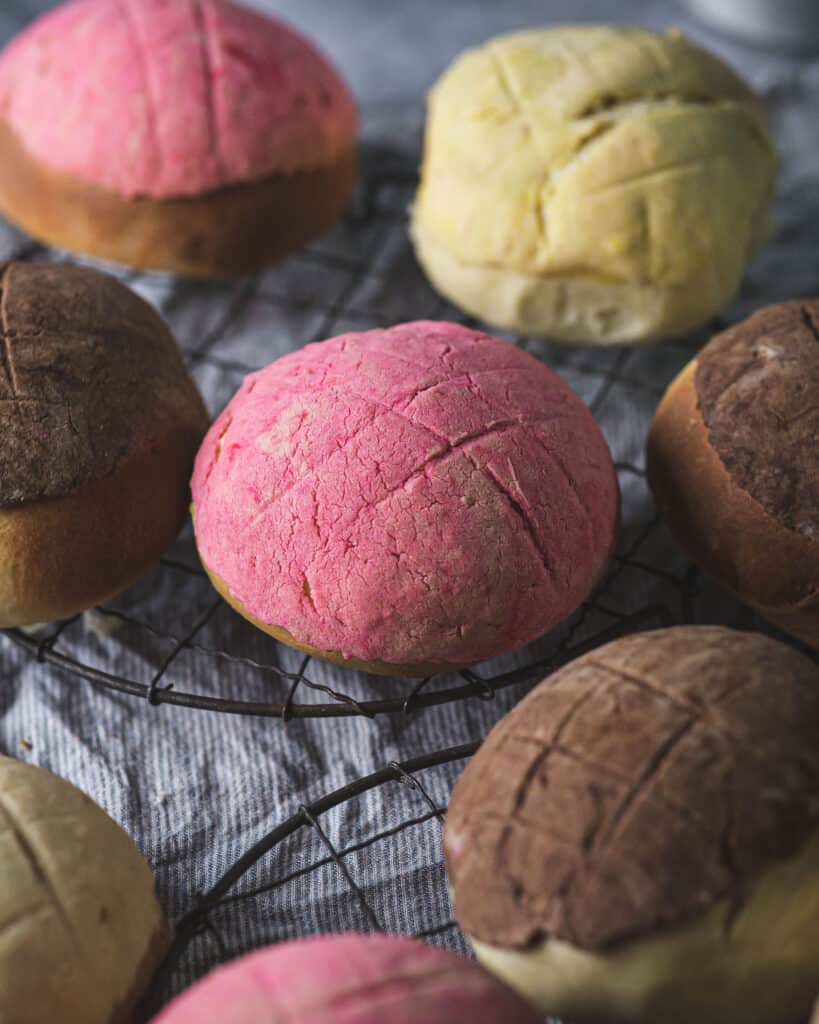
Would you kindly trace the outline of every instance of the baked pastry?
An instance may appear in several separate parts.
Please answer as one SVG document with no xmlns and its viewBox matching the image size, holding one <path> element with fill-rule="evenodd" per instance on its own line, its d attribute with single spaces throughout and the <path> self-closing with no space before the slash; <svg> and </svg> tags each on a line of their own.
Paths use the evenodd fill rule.
<svg viewBox="0 0 819 1024">
<path fill-rule="evenodd" d="M 64 618 L 115 594 L 143 575 L 175 537 L 184 522 L 188 499 L 187 478 L 198 443 L 208 427 L 207 413 L 166 326 L 152 308 L 115 279 L 96 271 L 67 265 L 12 263 L 0 266 L 2 333 L 0 350 L 0 626 L 6 627 Z"/>
<path fill-rule="evenodd" d="M 0 55 L 0 209 L 39 240 L 132 266 L 202 274 L 233 274 L 252 270 L 295 251 L 331 226 L 344 210 L 354 184 L 356 115 L 352 97 L 336 72 L 313 46 L 282 22 L 224 0 L 74 0 L 39 18 Z"/>
<path fill-rule="evenodd" d="M 527 1004 L 472 961 L 421 942 L 395 936 L 347 934 L 293 941 L 263 949 L 215 970 L 160 1013 L 153 1024 L 248 1024 L 252 1021 L 285 1021 L 295 1024 L 437 1024 L 539 1024 L 540 1016 Z"/>
<path fill-rule="evenodd" d="M 659 34 L 643 29 L 586 25 L 525 31 L 499 37 L 458 57 L 430 92 L 421 182 L 411 221 L 417 256 L 435 288 L 459 306 L 494 325 L 562 340 L 604 344 L 648 341 L 682 333 L 707 321 L 732 299 L 747 259 L 765 235 L 775 162 L 764 110 L 758 97 L 725 64 L 675 31 Z"/>
<path fill-rule="evenodd" d="M 651 425 L 647 449 L 647 474 L 658 509 L 678 541 L 702 568 L 774 624 L 815 647 L 819 645 L 819 455 L 816 443 L 819 432 L 819 300 L 787 303 L 763 309 L 741 323 L 715 336 L 668 388 Z"/>
<path fill-rule="evenodd" d="M 447 817 L 444 843 L 457 920 L 470 936 L 479 959 L 543 1009 L 570 1024 L 783 1024 L 807 1019 L 819 978 L 819 669 L 809 658 L 768 637 L 716 627 L 688 626 L 631 635 L 590 652 L 549 677 L 497 725 L 456 784 Z"/>
<path fill-rule="evenodd" d="M 4 1024 L 124 1024 L 167 947 L 169 935 L 156 897 L 150 867 L 128 835 L 94 802 L 68 782 L 44 769 L 0 756 L 0 1016 Z"/>
<path fill-rule="evenodd" d="M 525 644 L 567 617 L 596 585 L 612 554 L 618 523 L 618 487 L 608 448 L 588 409 L 553 371 L 512 344 L 448 322 L 417 322 L 363 333 L 346 334 L 290 354 L 248 377 L 211 429 L 198 453 L 192 483 L 196 537 L 200 555 L 215 586 L 242 615 L 287 644 L 329 660 L 383 674 L 419 675 L 476 662 Z"/>
</svg>

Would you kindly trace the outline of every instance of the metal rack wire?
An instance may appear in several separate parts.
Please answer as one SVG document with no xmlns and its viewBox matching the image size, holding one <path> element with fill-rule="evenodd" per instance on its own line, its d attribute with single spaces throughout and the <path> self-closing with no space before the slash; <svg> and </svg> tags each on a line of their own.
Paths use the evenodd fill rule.
<svg viewBox="0 0 819 1024">
<path fill-rule="evenodd" d="M 433 822 L 443 825 L 445 808 L 436 803 L 423 783 L 423 773 L 440 766 L 463 762 L 475 752 L 479 744 L 474 742 L 435 753 L 423 755 L 401 763 L 393 761 L 383 768 L 299 808 L 298 812 L 286 820 L 251 848 L 229 869 L 212 889 L 198 896 L 192 909 L 178 922 L 173 943 L 154 981 L 155 992 L 161 992 L 163 985 L 179 964 L 193 942 L 206 933 L 213 938 L 223 956 L 229 951 L 213 919 L 219 911 L 234 907 L 329 865 L 334 865 L 355 899 L 368 931 L 384 932 L 386 928 L 346 864 L 347 858 L 392 837 L 399 831 Z M 396 826 L 382 830 L 339 849 L 328 836 L 319 819 L 323 814 L 374 789 L 392 785 L 408 787 L 418 796 L 419 811 Z M 233 891 L 250 869 L 283 842 L 303 829 L 314 831 L 325 851 L 324 856 L 295 872 L 243 890 Z M 415 934 L 420 938 L 431 938 L 457 928 L 456 922 L 450 919 Z"/>
<path fill-rule="evenodd" d="M 188 533 L 145 583 L 96 611 L 93 631 L 86 616 L 60 623 L 34 635 L 13 629 L 0 636 L 0 652 L 45 664 L 62 682 L 86 684 L 100 699 L 124 696 L 167 716 L 187 707 L 211 713 L 306 721 L 315 730 L 328 718 L 389 716 L 399 723 L 435 706 L 480 700 L 500 705 L 505 691 L 519 692 L 558 665 L 624 632 L 676 622 L 715 621 L 748 628 L 761 627 L 752 613 L 710 586 L 676 549 L 653 514 L 642 467 L 642 445 L 648 417 L 669 380 L 701 344 L 703 335 L 657 348 L 604 352 L 559 347 L 528 338 L 510 338 L 563 373 L 596 415 L 613 447 L 626 510 L 621 544 L 603 584 L 570 620 L 516 658 L 504 659 L 449 677 L 377 683 L 349 670 L 318 665 L 251 629 L 217 598 L 199 565 Z M 146 1013 L 198 973 L 250 945 L 235 919 L 255 915 L 265 921 L 252 940 L 274 941 L 319 930 L 321 920 L 285 917 L 276 907 L 305 904 L 303 885 L 323 872 L 332 876 L 338 905 L 332 919 L 367 930 L 407 932 L 462 949 L 466 946 L 451 916 L 440 859 L 441 825 L 451 783 L 477 745 L 477 741 L 398 761 L 308 801 L 254 841 L 207 886 L 186 880 L 175 941 L 144 1008 Z M 463 318 L 425 286 L 413 262 L 405 231 L 405 213 L 414 185 L 414 142 L 400 151 L 374 143 L 361 156 L 366 175 L 354 211 L 337 233 L 280 267 L 237 283 L 181 284 L 160 275 L 122 274 L 122 278 L 157 304 L 177 334 L 189 365 L 216 413 L 246 374 L 290 348 L 336 333 L 421 317 Z M 783 211 L 788 260 L 772 245 L 760 290 L 747 280 L 744 299 L 772 301 L 815 290 L 816 245 L 805 225 L 818 208 L 813 148 L 792 163 L 787 184 L 795 200 Z M 285 344 L 260 362 L 244 347 L 242 321 L 252 321 L 255 309 L 285 335 Z M 767 90 L 774 111 L 815 85 L 798 68 L 790 78 L 773 78 Z M 429 847 L 435 871 L 404 864 L 374 880 L 368 861 L 408 860 L 408 846 Z M 376 796 L 385 813 L 351 836 L 344 835 L 345 812 Z M 2 6 L 4 32 L 30 17 L 31 5 L 15 0 Z M 19 238 L 5 255 L 28 260 L 45 254 L 42 248 Z M 196 331 L 179 330 L 181 306 L 202 308 Z M 402 907 L 409 898 L 424 903 L 409 926 Z M 226 668 L 243 677 L 241 696 L 222 677 Z M 406 868 L 412 879 L 401 892 L 391 884 Z M 137 664 L 120 656 L 130 645 L 144 654 Z M 203 692 L 192 692 L 188 680 L 202 678 Z"/>
<path fill-rule="evenodd" d="M 459 767 L 478 750 L 479 740 L 397 762 L 393 760 L 383 768 L 303 805 L 248 849 L 208 891 L 196 894 L 191 907 L 176 925 L 173 943 L 154 980 L 143 1010 L 147 1016 L 166 1000 L 176 976 L 191 973 L 185 963 L 203 938 L 209 939 L 212 949 L 199 962 L 224 962 L 236 954 L 222 934 L 218 922 L 221 915 L 243 912 L 253 900 L 270 895 L 329 866 L 335 869 L 357 912 L 360 929 L 371 932 L 397 932 L 403 929 L 377 912 L 347 861 L 413 829 L 425 827 L 434 831 L 432 842 L 440 843 L 446 807 L 433 798 L 424 782 L 424 775 L 444 766 Z M 321 817 L 378 789 L 387 802 L 391 786 L 412 790 L 417 807 L 402 815 L 399 821 L 341 846 L 334 842 L 322 824 Z M 591 640 L 574 646 L 566 641 L 551 661 L 549 669 L 558 667 L 591 648 L 634 630 L 672 624 L 673 618 L 666 606 L 658 605 L 624 617 Z M 310 857 L 306 865 L 277 875 L 274 861 L 266 867 L 274 875 L 261 882 L 246 884 L 247 875 L 292 838 L 310 832 L 319 840 L 319 855 Z M 434 941 L 447 937 L 450 944 L 466 948 L 466 942 L 451 914 L 411 934 L 416 938 Z M 273 932 L 269 941 L 289 937 Z"/>
<path fill-rule="evenodd" d="M 177 705 L 209 711 L 280 718 L 285 722 L 291 718 L 340 717 L 358 715 L 369 717 L 390 713 L 404 714 L 448 702 L 470 698 L 491 700 L 500 689 L 536 680 L 570 658 L 615 637 L 643 627 L 655 619 L 657 624 L 674 622 L 674 616 L 665 604 L 649 605 L 628 615 L 604 605 L 605 593 L 627 566 L 641 566 L 633 556 L 648 532 L 656 527 L 656 521 L 650 521 L 638 540 L 623 554 L 617 556 L 600 590 L 582 606 L 548 656 L 531 658 L 526 665 L 485 677 L 473 668 L 457 672 L 460 682 L 427 692 L 425 688 L 436 679 L 432 676 L 407 683 L 399 697 L 364 699 L 311 680 L 305 672 L 312 657 L 304 655 L 296 672 L 291 672 L 274 663 L 263 663 L 215 649 L 209 650 L 195 644 L 196 636 L 222 606 L 222 598 L 213 599 L 185 636 L 172 638 L 173 648 L 163 657 L 149 683 L 143 683 L 102 671 L 56 649 L 59 639 L 78 617 L 59 624 L 39 640 L 20 630 L 7 630 L 6 636 L 37 659 L 107 690 L 145 699 L 152 705 Z M 161 685 L 176 658 L 185 649 L 199 651 L 217 659 L 225 659 L 275 676 L 287 686 L 283 702 L 239 700 L 192 693 L 175 689 L 173 682 Z M 613 621 L 582 644 L 571 643 L 592 609 Z M 665 577 L 683 605 L 691 605 L 695 575 L 680 580 L 669 574 Z M 299 704 L 294 701 L 299 686 L 332 698 L 331 702 Z M 97 612 L 156 633 L 151 627 L 118 610 L 102 608 Z M 656 571 L 646 565 L 646 572 Z"/>
<path fill-rule="evenodd" d="M 140 698 L 155 706 L 182 706 L 206 711 L 283 719 L 400 714 L 467 698 L 490 700 L 500 690 L 537 677 L 563 657 L 594 611 L 605 620 L 600 633 L 622 622 L 625 629 L 636 609 L 624 611 L 606 599 L 622 574 L 632 568 L 653 575 L 681 601 L 691 603 L 690 582 L 641 557 L 642 549 L 659 524 L 649 516 L 627 534 L 604 583 L 543 652 L 542 644 L 524 664 L 494 669 L 474 668 L 452 675 L 390 683 L 389 696 L 368 696 L 358 673 L 339 669 L 331 686 L 308 675 L 311 657 L 299 657 L 297 664 L 272 637 L 264 643 L 262 658 L 227 649 L 219 641 L 219 624 L 233 614 L 213 591 L 195 555 L 189 533 L 178 551 L 162 559 L 150 585 L 173 595 L 182 579 L 194 616 L 173 632 L 142 617 L 127 598 L 97 608 L 95 615 L 113 627 L 128 627 L 157 645 L 157 655 L 150 677 L 129 677 L 83 657 L 83 621 L 80 616 L 57 624 L 35 637 L 21 630 L 6 630 L 7 638 L 32 656 L 101 690 Z M 306 337 L 287 339 L 288 348 L 319 340 L 353 324 L 363 328 L 399 318 L 379 308 L 379 300 L 397 283 L 394 272 L 410 268 L 417 277 L 405 232 L 406 209 L 417 179 L 400 155 L 379 148 L 364 154 L 363 165 L 369 170 L 344 229 L 346 246 L 363 250 L 357 259 L 315 246 L 297 258 L 295 277 L 333 275 L 333 286 L 302 294 L 289 290 L 295 275 L 270 271 L 222 288 L 228 297 L 199 341 L 179 340 L 189 367 L 208 393 L 207 374 L 214 372 L 236 385 L 261 364 L 234 356 L 230 340 L 238 322 L 256 305 L 283 310 L 287 317 L 305 313 L 315 321 Z M 560 366 L 585 383 L 589 408 L 597 415 L 618 388 L 631 389 L 653 404 L 662 392 L 662 385 L 628 372 L 635 352 L 626 348 L 605 356 L 574 351 L 566 364 L 566 349 L 519 337 L 510 340 Z M 276 689 L 277 699 L 239 699 L 219 693 L 193 693 L 174 682 L 174 670 L 183 654 L 196 654 L 210 663 L 210 674 L 217 676 L 219 663 L 232 662 Z M 411 294 L 425 289 L 425 307 L 410 315 L 474 322 L 447 305 L 418 279 L 412 281 Z M 128 271 L 121 275 L 132 286 L 143 284 L 162 309 L 162 293 L 170 281 L 163 275 L 141 275 Z M 644 486 L 642 466 L 626 457 L 616 464 L 620 479 Z M 183 291 L 163 311 L 174 326 L 174 305 L 186 301 Z M 15 257 L 34 258 L 43 250 L 28 243 Z M 200 285 L 188 283 L 192 301 L 199 300 Z M 390 259 L 385 270 L 378 262 L 386 250 Z M 247 631 L 235 621 L 229 627 L 247 636 Z M 210 645 L 200 641 L 206 631 L 214 637 Z M 223 403 L 229 395 L 223 388 L 216 400 Z M 360 298 L 369 291 L 375 294 L 367 303 Z"/>
<path fill-rule="evenodd" d="M 198 562 L 189 531 L 146 582 L 94 611 L 96 639 L 90 644 L 87 616 L 61 622 L 36 635 L 10 629 L 0 641 L 53 668 L 55 676 L 85 682 L 102 696 L 135 698 L 168 715 L 172 708 L 288 720 L 412 715 L 435 706 L 475 700 L 492 701 L 510 687 L 526 688 L 569 659 L 626 632 L 678 622 L 715 621 L 746 627 L 757 625 L 754 615 L 730 598 L 713 590 L 673 545 L 653 511 L 641 462 L 647 420 L 669 380 L 701 344 L 704 334 L 657 349 L 581 350 L 521 336 L 509 339 L 554 366 L 584 398 L 612 443 L 625 509 L 621 543 L 602 584 L 569 621 L 521 653 L 451 675 L 383 683 L 348 669 L 318 664 L 251 628 L 215 594 Z M 478 741 L 396 762 L 301 806 L 234 861 L 215 885 L 193 896 L 177 927 L 175 942 L 150 998 L 155 1007 L 184 980 L 243 949 L 225 937 L 240 930 L 225 923 L 252 912 L 268 916 L 262 931 L 268 942 L 320 929 L 321 921 L 281 921 L 271 909 L 271 897 L 289 890 L 298 904 L 299 887 L 318 872 L 334 871 L 338 898 L 352 927 L 408 932 L 465 949 L 448 905 L 440 853 L 440 827 L 451 782 Z M 373 145 L 362 154 L 366 175 L 353 211 L 336 234 L 279 267 L 240 281 L 206 286 L 155 275 L 122 274 L 123 279 L 155 301 L 176 332 L 187 361 L 215 414 L 246 375 L 285 351 L 342 331 L 425 317 L 468 320 L 434 294 L 422 280 L 406 237 L 406 210 L 416 180 L 407 153 Z M 367 883 L 367 856 L 382 857 L 411 832 L 433 851 L 435 894 L 421 916 L 425 926 L 407 928 L 399 897 Z M 389 821 L 344 842 L 326 821 L 376 792 L 393 814 Z M 245 341 L 255 317 L 276 342 L 264 360 Z M 176 327 L 178 308 L 187 304 L 205 310 L 194 337 Z M 121 651 L 130 645 L 145 653 L 131 672 L 119 670 Z M 226 669 L 242 674 L 241 695 L 221 680 Z M 41 249 L 25 243 L 16 258 L 35 258 Z M 191 678 L 201 679 L 202 693 L 190 689 Z"/>
</svg>

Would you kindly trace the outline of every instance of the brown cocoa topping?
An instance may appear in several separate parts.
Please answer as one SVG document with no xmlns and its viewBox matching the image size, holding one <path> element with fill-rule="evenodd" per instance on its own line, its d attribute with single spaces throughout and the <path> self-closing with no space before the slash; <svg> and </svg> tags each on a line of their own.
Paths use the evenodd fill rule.
<svg viewBox="0 0 819 1024">
<path fill-rule="evenodd" d="M 495 946 L 522 948 L 542 938 L 556 938 L 590 951 L 678 925 L 726 898 L 740 903 L 749 883 L 775 862 L 790 857 L 819 826 L 819 667 L 806 657 L 768 637 L 715 627 L 679 627 L 629 636 L 591 652 L 549 677 L 496 726 L 455 787 L 446 822 L 445 853 L 459 923 L 473 937 Z"/>
<path fill-rule="evenodd" d="M 11 263 L 0 266 L 0 507 L 65 495 L 115 471 L 122 461 L 158 442 L 181 421 L 206 424 L 201 400 L 185 369 L 171 334 L 155 310 L 119 282 L 95 270 L 62 264 Z"/>
<path fill-rule="evenodd" d="M 735 482 L 781 524 L 819 541 L 819 363 L 819 301 L 800 301 L 768 307 L 713 338 L 698 356 L 695 383 L 698 404 L 712 445 Z"/>
</svg>

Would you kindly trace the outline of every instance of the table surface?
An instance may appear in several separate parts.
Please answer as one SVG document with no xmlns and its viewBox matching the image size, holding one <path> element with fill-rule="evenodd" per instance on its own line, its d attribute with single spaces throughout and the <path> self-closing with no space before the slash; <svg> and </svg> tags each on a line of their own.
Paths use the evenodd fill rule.
<svg viewBox="0 0 819 1024">
<path fill-rule="evenodd" d="M 155 995 L 159 1002 L 218 960 L 267 941 L 322 931 L 379 927 L 424 936 L 465 951 L 464 939 L 453 925 L 441 859 L 441 813 L 468 751 L 456 750 L 433 765 L 386 766 L 479 740 L 550 664 L 617 631 L 673 621 L 719 621 L 749 628 L 759 627 L 752 614 L 698 576 L 656 520 L 642 473 L 644 437 L 649 418 L 666 384 L 708 336 L 702 332 L 679 342 L 606 352 L 508 336 L 556 368 L 592 407 L 613 450 L 623 493 L 623 533 L 612 571 L 601 594 L 568 623 L 525 651 L 476 669 L 482 679 L 522 681 L 499 689 L 463 679 L 433 680 L 430 689 L 469 686 L 469 699 L 374 716 L 280 718 L 192 709 L 171 703 L 179 693 L 254 703 L 256 712 L 273 702 L 327 703 L 344 712 L 390 700 L 400 708 L 413 686 L 301 659 L 248 626 L 216 598 L 199 569 L 188 530 L 153 575 L 98 611 L 30 638 L 16 632 L 0 638 L 0 751 L 49 767 L 81 786 L 133 835 L 156 871 L 160 897 L 176 923 L 239 862 L 205 932 L 182 943 L 180 959 Z M 773 236 L 751 267 L 726 320 L 733 322 L 766 303 L 816 292 L 819 275 L 819 140 L 815 129 L 819 66 L 808 60 L 754 50 L 711 34 L 676 4 L 636 0 L 625 2 L 414 0 L 410 4 L 372 0 L 270 0 L 256 5 L 282 15 L 313 37 L 332 55 L 351 83 L 362 106 L 362 185 L 346 221 L 307 251 L 260 275 L 233 282 L 190 282 L 164 275 L 117 272 L 167 317 L 214 415 L 225 404 L 245 373 L 316 337 L 427 316 L 459 317 L 426 284 L 412 256 L 404 223 L 418 161 L 424 91 L 457 51 L 502 30 L 564 20 L 628 21 L 659 28 L 677 24 L 736 64 L 768 97 L 781 163 Z M 49 3 L 14 0 L 0 9 L 0 36 L 6 38 Z M 39 254 L 19 232 L 0 221 L 0 257 Z M 331 800 L 322 797 L 382 768 L 383 776 Z M 152 686 L 174 686 L 157 707 L 143 699 Z M 111 690 L 105 680 L 126 681 L 125 692 Z"/>
</svg>

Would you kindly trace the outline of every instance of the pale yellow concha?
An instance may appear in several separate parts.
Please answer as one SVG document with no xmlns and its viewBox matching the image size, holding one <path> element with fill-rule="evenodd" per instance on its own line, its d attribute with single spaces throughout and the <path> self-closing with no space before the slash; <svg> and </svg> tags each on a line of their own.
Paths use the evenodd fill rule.
<svg viewBox="0 0 819 1024">
<path fill-rule="evenodd" d="M 149 866 L 127 834 L 100 808 L 76 788 L 50 771 L 0 756 L 0 1023 L 11 1024 L 124 1024 L 131 1019 L 131 1010 L 165 949 L 168 935 L 154 889 Z"/>
<path fill-rule="evenodd" d="M 647 341 L 683 333 L 707 321 L 732 299 L 748 258 L 767 232 L 767 210 L 774 180 L 775 159 L 762 102 L 726 65 L 676 32 L 661 34 L 634 28 L 579 26 L 526 31 L 500 37 L 459 56 L 430 92 L 421 183 L 413 209 L 412 234 L 420 261 L 437 290 L 467 311 L 497 326 L 559 339 L 603 344 Z"/>
</svg>

